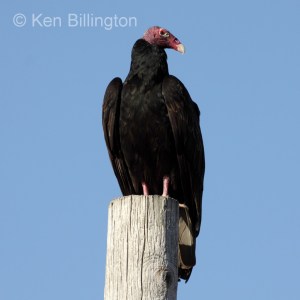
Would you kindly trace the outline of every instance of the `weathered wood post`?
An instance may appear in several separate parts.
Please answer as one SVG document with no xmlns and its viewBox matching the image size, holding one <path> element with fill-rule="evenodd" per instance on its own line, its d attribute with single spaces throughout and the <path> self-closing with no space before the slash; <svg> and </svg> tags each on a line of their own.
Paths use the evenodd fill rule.
<svg viewBox="0 0 300 300">
<path fill-rule="evenodd" d="M 178 202 L 174 199 L 161 196 L 143 196 L 131 195 L 133 196 L 121 197 L 111 202 L 109 208 L 107 242 L 106 271 L 104 300 L 134 300 L 138 299 L 149 300 L 177 300 L 177 294 L 178 270 L 177 264 L 178 258 L 178 221 L 179 215 Z"/>
</svg>

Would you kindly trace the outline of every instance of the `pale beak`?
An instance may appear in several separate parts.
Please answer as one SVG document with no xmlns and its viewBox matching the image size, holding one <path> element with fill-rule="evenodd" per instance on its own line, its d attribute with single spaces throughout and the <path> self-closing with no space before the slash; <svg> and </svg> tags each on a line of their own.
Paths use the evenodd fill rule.
<svg viewBox="0 0 300 300">
<path fill-rule="evenodd" d="M 183 54 L 185 53 L 185 49 L 183 44 L 180 44 L 178 45 L 176 50 L 179 52 Z"/>
</svg>

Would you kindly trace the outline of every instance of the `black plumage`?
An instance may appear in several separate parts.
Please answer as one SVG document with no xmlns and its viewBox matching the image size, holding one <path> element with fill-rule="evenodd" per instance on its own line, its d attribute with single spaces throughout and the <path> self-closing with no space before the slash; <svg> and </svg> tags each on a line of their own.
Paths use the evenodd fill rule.
<svg viewBox="0 0 300 300">
<path fill-rule="evenodd" d="M 200 113 L 197 104 L 193 102 L 186 88 L 176 77 L 169 75 L 166 52 L 163 48 L 171 48 L 183 52 L 183 46 L 173 35 L 166 30 L 159 27 L 152 27 L 147 31 L 142 39 L 137 40 L 133 47 L 131 64 L 129 74 L 124 82 L 119 78 L 114 78 L 108 86 L 104 97 L 103 108 L 103 126 L 105 138 L 111 162 L 123 195 L 138 194 L 160 194 L 167 195 L 178 200 L 181 204 L 179 230 L 180 235 L 179 276 L 187 281 L 196 262 L 195 253 L 195 239 L 198 235 L 200 228 L 204 170 L 204 153 L 202 137 L 199 122 Z"/>
</svg>

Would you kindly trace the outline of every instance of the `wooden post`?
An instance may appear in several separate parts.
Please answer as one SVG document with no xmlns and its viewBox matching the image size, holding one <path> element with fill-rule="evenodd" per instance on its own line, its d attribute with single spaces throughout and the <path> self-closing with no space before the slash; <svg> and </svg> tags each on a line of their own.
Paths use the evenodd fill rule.
<svg viewBox="0 0 300 300">
<path fill-rule="evenodd" d="M 131 195 L 133 196 L 121 197 L 111 202 L 109 208 L 107 242 L 106 271 L 104 300 L 177 300 L 178 267 L 178 224 L 179 214 L 178 203 L 175 199 L 158 196 L 145 196 Z"/>
</svg>

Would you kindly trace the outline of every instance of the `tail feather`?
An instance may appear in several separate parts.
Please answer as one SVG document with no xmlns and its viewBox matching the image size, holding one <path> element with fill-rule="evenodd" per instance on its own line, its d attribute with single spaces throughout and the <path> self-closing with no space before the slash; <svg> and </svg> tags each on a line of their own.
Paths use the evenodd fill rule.
<svg viewBox="0 0 300 300">
<path fill-rule="evenodd" d="M 193 267 L 196 263 L 195 248 L 196 250 L 196 241 L 188 209 L 186 206 L 181 204 L 179 207 L 179 249 L 178 253 L 179 257 L 178 258 L 179 263 L 178 270 L 178 276 L 183 279 L 187 282 L 191 274 Z"/>
</svg>

